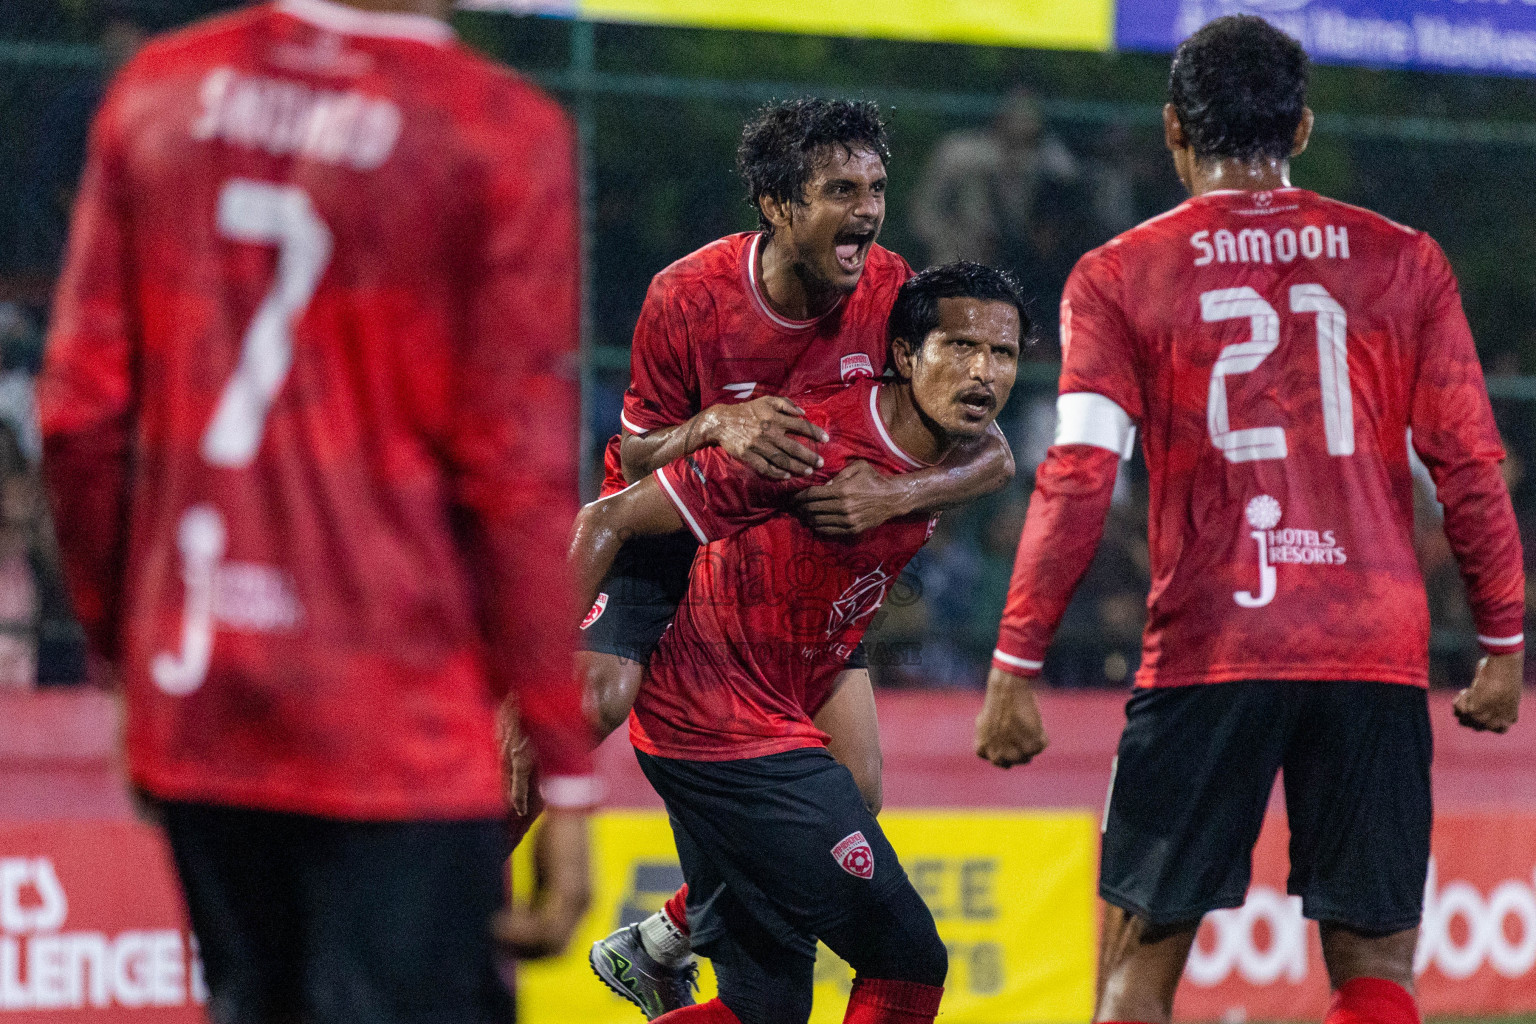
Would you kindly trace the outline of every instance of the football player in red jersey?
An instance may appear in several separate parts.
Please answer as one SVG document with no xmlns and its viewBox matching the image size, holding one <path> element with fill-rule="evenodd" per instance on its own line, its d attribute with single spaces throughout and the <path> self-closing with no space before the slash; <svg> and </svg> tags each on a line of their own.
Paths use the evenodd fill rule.
<svg viewBox="0 0 1536 1024">
<path fill-rule="evenodd" d="M 650 285 L 635 332 L 621 434 L 608 444 L 604 494 L 612 494 L 668 463 L 706 447 L 718 447 L 771 481 L 814 475 L 822 464 L 814 444 L 824 436 L 788 397 L 830 384 L 880 376 L 886 367 L 886 321 L 899 286 L 912 274 L 905 260 L 876 244 L 885 214 L 887 139 L 876 106 L 866 103 L 803 99 L 764 107 L 745 127 L 737 161 L 761 229 L 721 238 L 664 269 Z M 640 686 L 645 664 L 674 615 L 698 544 L 686 534 L 638 540 L 624 548 L 582 627 L 582 666 L 590 702 L 604 735 L 625 720 Z M 899 475 L 881 474 L 862 463 L 801 495 L 801 511 L 812 524 L 832 534 L 856 533 L 917 510 L 936 511 L 997 489 L 1012 477 L 1011 453 L 996 431 L 956 446 L 939 466 Z M 650 1015 L 691 1001 L 691 956 L 681 891 L 665 910 L 594 943 L 590 958 L 599 977 Z M 880 805 L 880 753 L 869 677 L 860 649 L 819 716 L 835 755 L 852 770 L 872 809 Z"/>
<path fill-rule="evenodd" d="M 960 445 L 984 437 L 1011 390 L 1027 318 L 1016 286 L 1006 274 L 971 263 L 926 270 L 902 286 L 890 318 L 892 378 L 860 380 L 804 401 L 804 419 L 826 435 L 814 473 L 770 479 L 717 448 L 704 448 L 583 509 L 570 552 L 584 595 L 594 597 L 620 546 L 631 538 L 688 530 L 705 547 L 693 565 L 687 594 L 652 658 L 630 720 L 630 736 L 645 772 L 667 805 L 686 880 L 693 945 L 714 962 L 720 998 L 673 1010 L 657 1019 L 678 1024 L 804 1024 L 810 1013 L 817 937 L 847 960 L 857 973 L 845 1020 L 862 1024 L 931 1022 L 938 1009 L 948 961 L 930 913 L 908 879 L 850 773 L 831 756 L 816 718 L 866 627 L 908 560 L 933 533 L 934 515 L 911 511 L 852 537 L 819 535 L 796 514 L 795 496 L 860 462 L 894 476 L 920 473 Z"/>
<path fill-rule="evenodd" d="M 1056 440 L 1037 476 L 977 731 L 977 753 L 1002 766 L 1026 762 L 1046 744 L 1028 680 L 1040 671 L 1051 635 L 1099 540 L 1117 468 L 1138 429 L 1149 472 L 1152 581 L 1144 646 L 1105 815 L 1100 892 L 1106 903 L 1096 1020 L 1165 1022 L 1202 914 L 1244 902 L 1254 845 L 1277 772 L 1283 768 L 1291 841 L 1290 891 L 1318 923 L 1334 996 L 1329 1024 L 1414 1024 L 1413 963 L 1429 854 L 1431 740 L 1426 698 L 1429 624 L 1424 584 L 1414 555 L 1410 445 L 1431 470 L 1486 657 L 1455 706 L 1462 725 L 1501 732 L 1516 720 L 1523 669 L 1524 584 L 1520 540 L 1499 463 L 1504 456 L 1454 276 L 1440 248 L 1425 234 L 1288 184 L 1289 159 L 1305 147 L 1314 117 L 1305 106 L 1308 59 L 1298 43 L 1257 17 L 1222 17 L 1193 34 L 1175 54 L 1164 118 L 1167 144 L 1192 199 L 1084 256 L 1068 283 L 1060 310 L 1064 353 Z"/>
<path fill-rule="evenodd" d="M 543 798 L 562 820 L 560 856 L 579 862 L 595 787 L 569 632 L 573 596 L 563 558 L 576 502 L 577 389 L 573 380 L 579 267 L 571 132 L 559 107 L 532 87 L 455 42 L 443 0 L 278 0 L 207 22 L 148 44 L 114 82 L 95 123 L 39 391 L 46 469 L 74 604 L 98 654 L 110 661 L 125 690 L 131 779 L 162 811 L 220 1021 L 480 1021 L 504 1015 L 510 1003 L 496 988 L 489 920 L 502 902 L 507 841 L 494 710 L 511 693 L 543 776 Z"/>
</svg>

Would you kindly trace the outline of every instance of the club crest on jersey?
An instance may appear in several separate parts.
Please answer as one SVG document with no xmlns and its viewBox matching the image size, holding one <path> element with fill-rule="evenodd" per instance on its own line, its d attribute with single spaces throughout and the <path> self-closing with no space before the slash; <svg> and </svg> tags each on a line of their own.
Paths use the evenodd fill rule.
<svg viewBox="0 0 1536 1024">
<path fill-rule="evenodd" d="M 874 377 L 875 375 L 871 359 L 866 353 L 854 353 L 842 357 L 840 363 L 840 373 L 841 379 L 845 384 L 859 377 Z"/>
<path fill-rule="evenodd" d="M 866 880 L 872 879 L 874 872 L 874 857 L 872 849 L 860 830 L 855 831 L 838 842 L 831 850 L 832 855 L 842 869 L 854 876 Z"/>
<path fill-rule="evenodd" d="M 854 580 L 832 603 L 826 635 L 828 639 L 878 610 L 885 597 L 892 576 L 881 565 Z"/>
<path fill-rule="evenodd" d="M 580 624 L 580 629 L 585 630 L 595 624 L 605 611 L 609 598 L 606 593 L 599 593 L 592 607 Z"/>
<path fill-rule="evenodd" d="M 1272 496 L 1261 494 L 1251 499 L 1245 509 L 1245 518 L 1251 530 L 1249 535 L 1257 544 L 1260 587 L 1257 594 L 1251 591 L 1238 591 L 1233 594 L 1235 603 L 1244 608 L 1263 608 L 1273 601 L 1277 591 L 1277 563 L 1313 566 L 1334 565 L 1341 566 L 1347 564 L 1347 553 L 1336 541 L 1335 531 L 1288 528 L 1277 529 L 1284 513 L 1280 503 Z"/>
</svg>

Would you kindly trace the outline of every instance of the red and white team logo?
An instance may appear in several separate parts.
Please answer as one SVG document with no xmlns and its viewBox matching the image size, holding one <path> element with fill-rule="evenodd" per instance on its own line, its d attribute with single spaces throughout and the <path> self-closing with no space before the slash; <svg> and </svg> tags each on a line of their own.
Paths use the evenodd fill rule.
<svg viewBox="0 0 1536 1024">
<path fill-rule="evenodd" d="M 858 377 L 874 377 L 875 373 L 869 356 L 864 353 L 855 353 L 841 357 L 840 372 L 841 380 L 845 383 L 849 382 Z"/>
<path fill-rule="evenodd" d="M 861 831 L 855 831 L 837 843 L 832 849 L 831 853 L 841 867 L 850 874 L 865 880 L 871 879 L 874 873 L 874 860 L 873 851 Z"/>
<path fill-rule="evenodd" d="M 601 616 L 605 610 L 608 602 L 608 595 L 600 592 L 593 605 L 581 623 L 579 628 L 584 631 L 594 624 Z"/>
<path fill-rule="evenodd" d="M 841 595 L 832 602 L 826 633 L 827 638 L 832 638 L 839 632 L 877 611 L 885 598 L 892 576 L 880 565 L 867 574 L 860 577 L 850 584 Z"/>
</svg>

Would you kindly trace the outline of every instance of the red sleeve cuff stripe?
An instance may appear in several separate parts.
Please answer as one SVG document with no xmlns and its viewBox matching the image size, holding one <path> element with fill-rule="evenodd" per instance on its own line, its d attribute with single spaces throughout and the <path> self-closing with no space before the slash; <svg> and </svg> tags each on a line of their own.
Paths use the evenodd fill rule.
<svg viewBox="0 0 1536 1024">
<path fill-rule="evenodd" d="M 999 649 L 993 652 L 993 659 L 1005 667 L 1031 672 L 1037 672 L 1043 668 L 1043 661 L 1032 660 L 1008 654 Z"/>
<path fill-rule="evenodd" d="M 540 793 L 546 805 L 551 808 L 580 810 L 595 807 L 602 801 L 604 787 L 601 780 L 594 776 L 551 776 L 540 783 Z"/>
<path fill-rule="evenodd" d="M 1523 632 L 1510 637 L 1491 637 L 1478 634 L 1477 639 L 1480 644 L 1489 647 L 1511 647 L 1524 644 Z"/>
<path fill-rule="evenodd" d="M 663 490 L 685 521 L 696 538 L 703 544 L 708 544 L 710 540 L 686 505 L 679 496 L 668 476 L 669 467 L 661 467 L 656 470 L 655 475 Z"/>
<path fill-rule="evenodd" d="M 633 422 L 625 415 L 621 412 L 620 419 L 622 427 L 634 435 L 643 435 L 649 432 L 652 428 L 641 427 Z"/>
</svg>

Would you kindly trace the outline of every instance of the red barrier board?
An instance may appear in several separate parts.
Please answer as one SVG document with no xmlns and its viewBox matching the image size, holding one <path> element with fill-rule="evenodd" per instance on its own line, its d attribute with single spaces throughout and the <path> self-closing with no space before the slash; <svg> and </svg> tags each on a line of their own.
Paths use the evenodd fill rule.
<svg viewBox="0 0 1536 1024">
<path fill-rule="evenodd" d="M 1436 818 L 1423 924 L 1415 964 L 1420 1005 L 1425 1016 L 1536 1012 L 1536 814 L 1511 812 L 1440 815 Z M 1300 899 L 1285 895 L 1288 834 L 1282 816 L 1269 818 L 1254 854 L 1253 884 L 1244 907 L 1206 916 L 1175 1003 L 1175 1016 L 1184 1020 L 1321 1019 L 1330 995 L 1316 927 L 1301 916 Z"/>
<path fill-rule="evenodd" d="M 201 1022 L 201 975 L 163 842 L 153 829 L 134 823 L 114 752 L 116 728 L 110 698 L 87 691 L 0 697 L 0 1022 Z M 1536 1011 L 1536 728 L 1526 721 L 1501 738 L 1457 728 L 1447 692 L 1430 695 L 1436 749 L 1434 858 L 1418 959 L 1420 999 L 1426 1015 L 1466 1015 Z M 1029 767 L 1000 772 L 969 753 L 978 694 L 880 693 L 887 807 L 1101 807 L 1123 714 L 1124 694 L 1043 692 L 1039 697 L 1053 746 Z M 1268 821 L 1254 855 L 1254 884 L 1244 909 L 1215 913 L 1204 924 L 1175 1006 L 1182 1020 L 1321 1019 L 1329 993 L 1316 932 L 1284 890 L 1288 864 L 1283 813 Z M 598 752 L 613 807 L 659 807 L 621 733 Z"/>
<path fill-rule="evenodd" d="M 184 911 L 164 842 L 156 830 L 133 822 L 66 822 L 37 824 L 0 825 L 0 1020 L 9 1024 L 55 1024 L 78 1021 L 82 1024 L 205 1024 L 201 1005 L 206 998 L 195 941 L 186 928 Z"/>
</svg>

